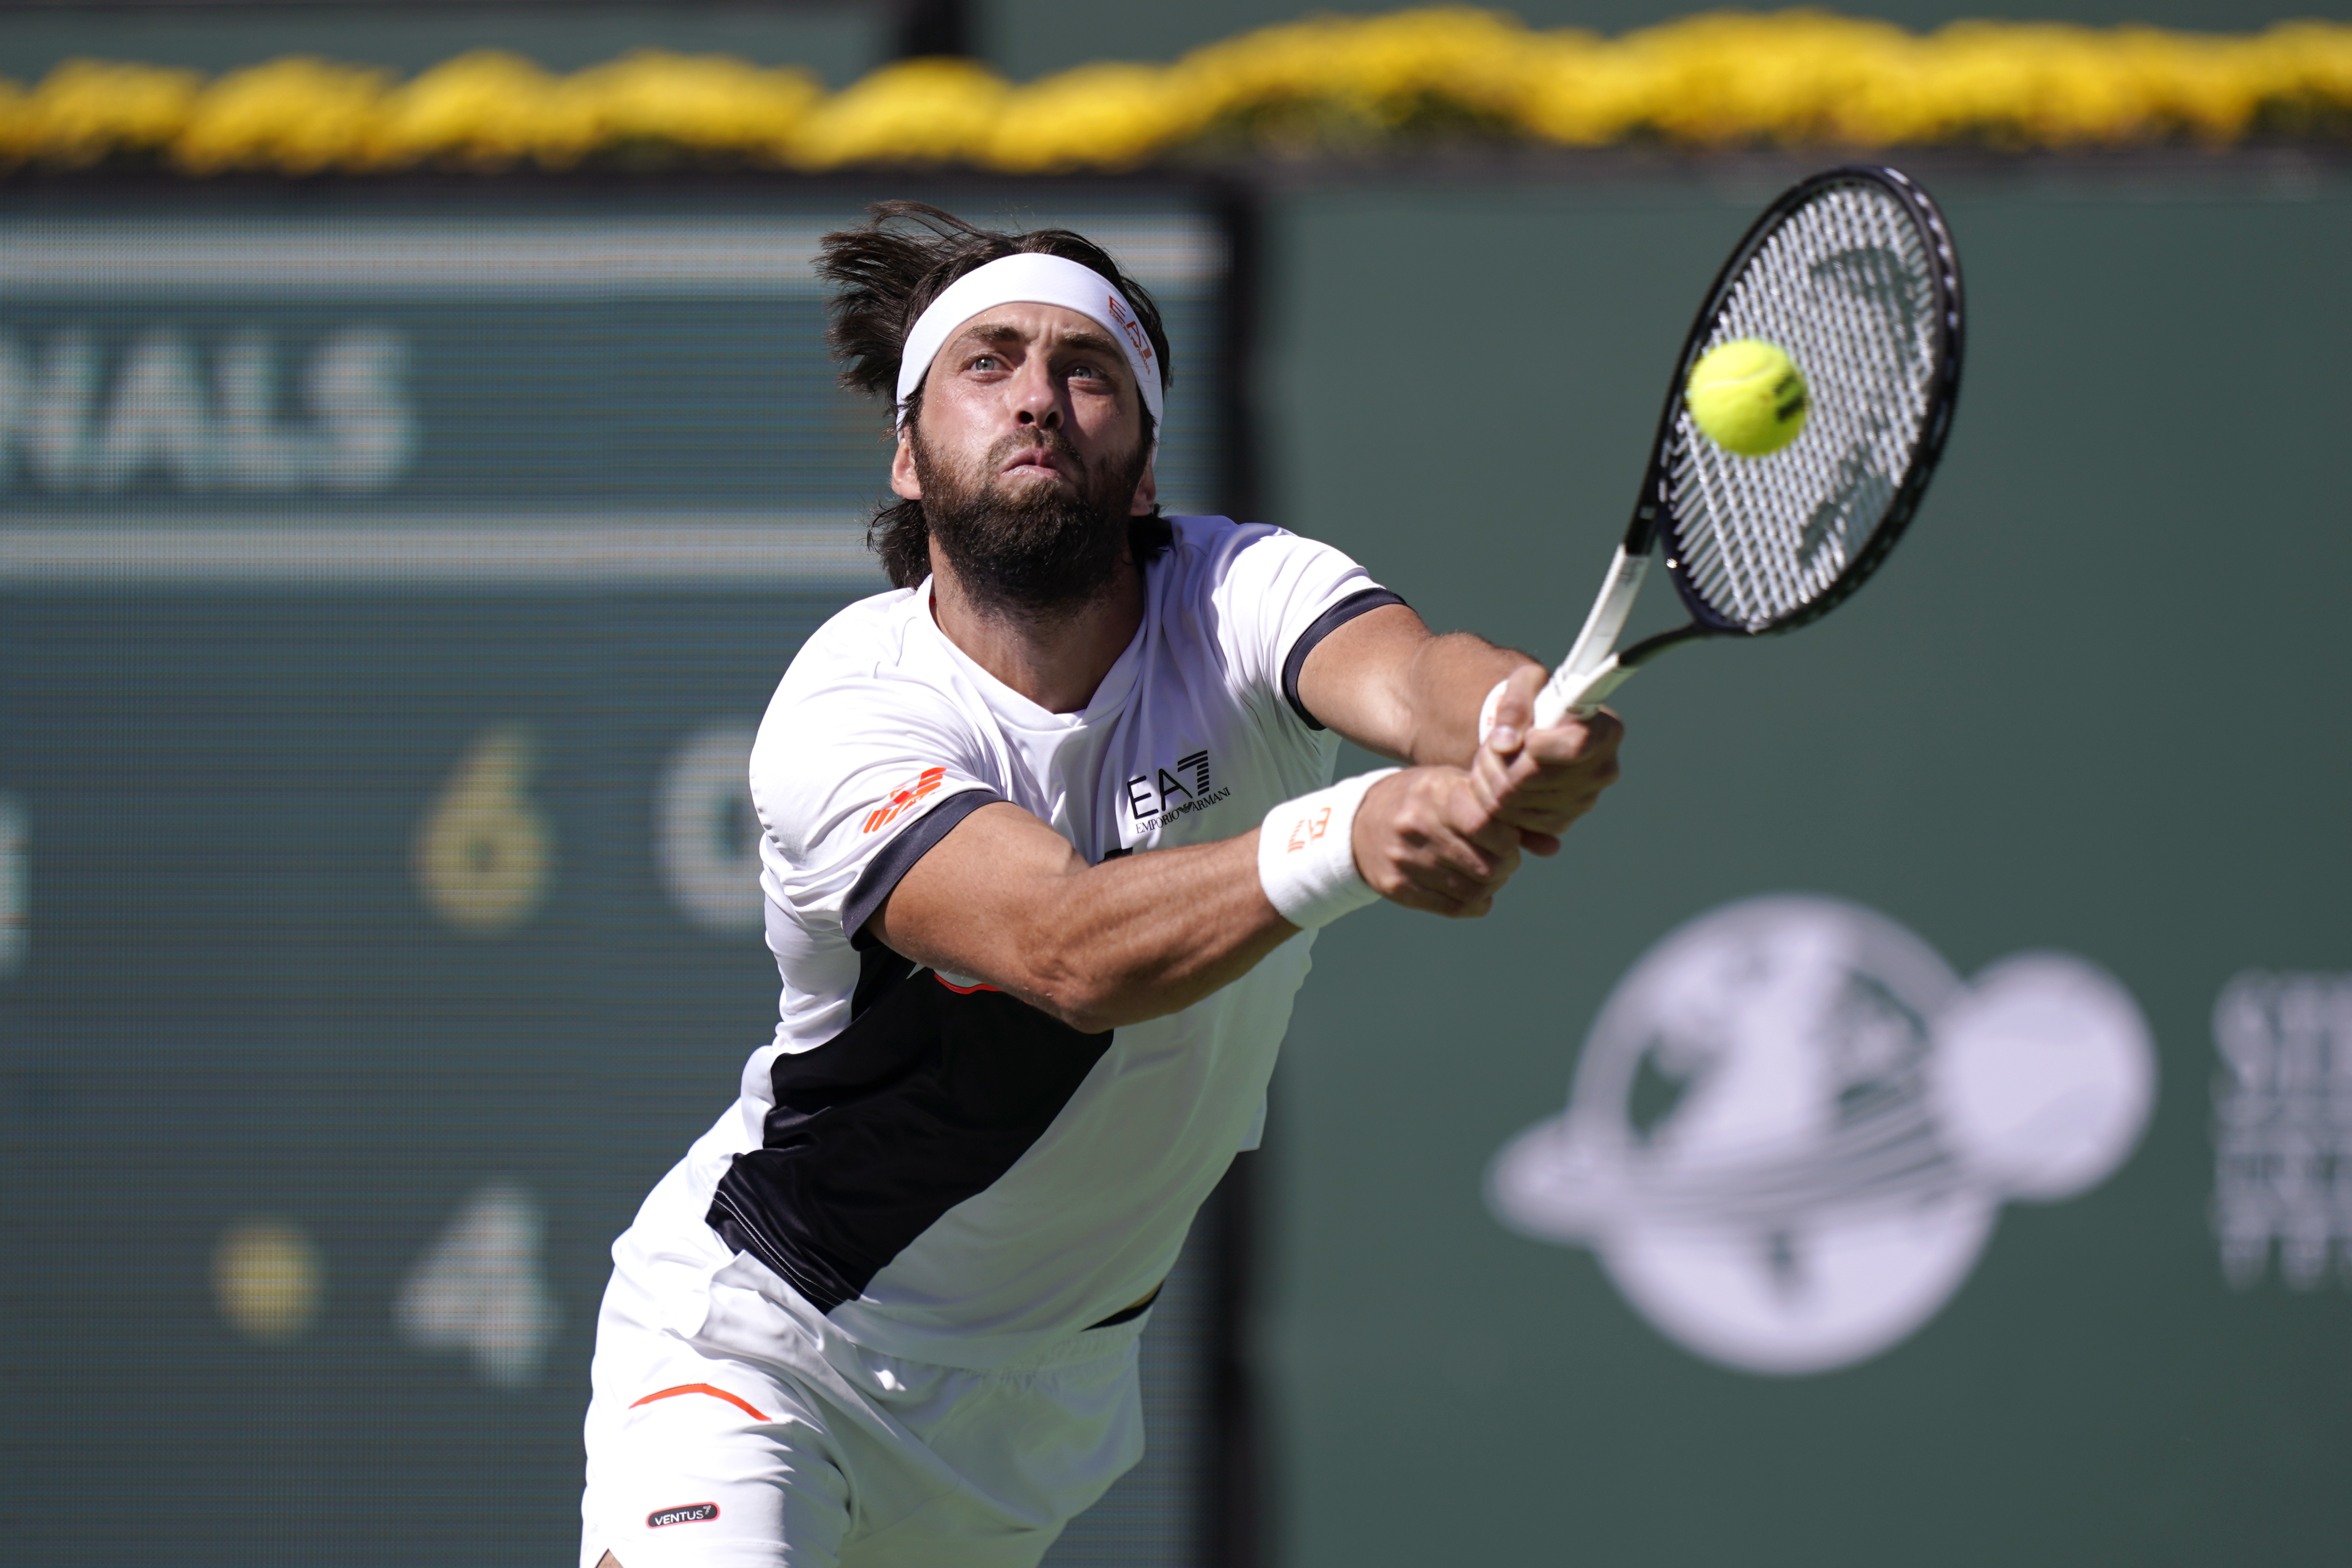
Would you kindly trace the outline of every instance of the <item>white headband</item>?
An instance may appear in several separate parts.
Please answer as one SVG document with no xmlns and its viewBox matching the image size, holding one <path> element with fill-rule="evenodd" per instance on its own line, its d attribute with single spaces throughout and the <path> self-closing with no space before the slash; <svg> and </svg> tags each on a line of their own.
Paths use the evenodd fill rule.
<svg viewBox="0 0 2352 1568">
<path fill-rule="evenodd" d="M 923 312 L 908 334 L 903 349 L 897 389 L 900 423 L 940 349 L 961 324 L 986 310 L 1013 301 L 1057 305 L 1083 314 L 1106 329 L 1125 352 L 1157 435 L 1162 420 L 1163 395 L 1157 358 L 1150 338 L 1129 302 L 1108 279 L 1086 266 L 1051 254 L 1023 253 L 985 264 L 955 281 Z"/>
</svg>

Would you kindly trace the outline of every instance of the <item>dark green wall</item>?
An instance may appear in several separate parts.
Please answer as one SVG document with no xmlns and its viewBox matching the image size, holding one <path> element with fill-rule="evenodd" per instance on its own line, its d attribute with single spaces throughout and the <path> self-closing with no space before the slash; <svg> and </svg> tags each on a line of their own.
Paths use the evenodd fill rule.
<svg viewBox="0 0 2352 1568">
<path fill-rule="evenodd" d="M 2211 1226 L 2215 995 L 2241 970 L 2348 970 L 2345 591 L 2352 557 L 2341 468 L 2352 321 L 2341 295 L 2352 186 L 2339 173 L 2238 164 L 2155 175 L 1952 172 L 1933 177 L 1963 252 L 1973 310 L 1968 379 L 1946 467 L 1909 540 L 1862 595 L 1829 621 L 1784 640 L 1680 651 L 1623 690 L 1625 779 L 1556 862 L 1529 866 L 1486 922 L 1452 925 L 1379 908 L 1326 933 L 1276 1079 L 1259 1358 L 1277 1436 L 1280 1560 L 1291 1568 L 1444 1563 L 1935 1564 L 2338 1561 L 2352 1500 L 2339 1479 L 2352 1447 L 2352 1302 L 2340 1287 L 2225 1286 Z M 1906 1343 L 1856 1367 L 1794 1379 L 1722 1370 L 1654 1332 L 1585 1252 L 1507 1233 L 1481 1201 L 1482 1173 L 1504 1141 L 1558 1109 L 1599 1002 L 1643 951 L 1677 924 L 1735 898 L 1785 889 L 1830 893 L 1907 924 L 1965 973 L 2024 948 L 2080 953 L 2117 975 L 2147 1015 L 2161 1060 L 2158 1105 L 2137 1155 L 2088 1194 L 2049 1206 L 2011 1205 L 1958 1295 Z M 1672 353 L 1712 269 L 1781 171 L 1697 169 L 1625 185 L 1391 184 L 1302 192 L 1279 202 L 1272 226 L 1270 408 L 1276 520 L 1350 548 L 1442 626 L 1468 626 L 1557 658 L 1624 516 Z"/>
<path fill-rule="evenodd" d="M 468 48 L 516 50 L 555 70 L 574 70 L 641 47 L 736 54 L 764 64 L 801 63 L 837 89 L 889 58 L 896 46 L 894 8 L 885 4 L 664 5 L 653 0 L 411 6 L 352 0 L 346 4 L 22 6 L 0 13 L 0 75 L 32 79 L 76 54 L 156 61 L 216 71 L 296 51 L 415 71 Z M 970 0 L 973 47 L 982 58 L 1019 80 L 1099 59 L 1163 60 L 1252 28 L 1331 11 L 1359 16 L 1398 7 L 1378 5 L 1318 5 L 1301 0 L 1137 0 L 1108 6 L 1072 0 Z M 2130 23 L 2217 31 L 2258 30 L 2284 13 L 2256 0 L 2069 0 L 2042 5 L 2019 0 L 1974 6 L 1947 0 L 1885 0 L 1877 5 L 1833 7 L 1925 29 L 1963 17 L 2072 20 L 2100 26 Z M 1655 24 L 1708 6 L 1659 0 L 1528 0 L 1503 8 L 1538 27 L 1580 26 L 1609 34 Z M 2342 4 L 2290 8 L 2292 15 L 2346 16 Z"/>
<path fill-rule="evenodd" d="M 761 64 L 801 64 L 839 89 L 889 57 L 893 45 L 891 16 L 881 7 L 847 5 L 662 5 L 656 0 L 612 0 L 585 4 L 477 4 L 417 7 L 353 0 L 344 4 L 19 6 L 0 13 L 0 75 L 36 79 L 62 60 L 82 55 L 176 65 L 215 72 L 295 52 L 380 66 L 408 75 L 468 49 L 495 48 L 520 53 L 555 71 L 575 71 L 641 47 L 736 55 Z"/>
</svg>

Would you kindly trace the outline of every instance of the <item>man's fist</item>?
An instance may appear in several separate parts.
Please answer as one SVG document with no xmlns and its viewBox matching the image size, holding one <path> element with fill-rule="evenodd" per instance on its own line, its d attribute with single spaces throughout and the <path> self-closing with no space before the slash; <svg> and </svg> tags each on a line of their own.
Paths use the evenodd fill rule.
<svg viewBox="0 0 2352 1568">
<path fill-rule="evenodd" d="M 1619 777 L 1617 757 L 1623 725 L 1605 708 L 1586 718 L 1565 717 L 1549 728 L 1531 729 L 1534 697 L 1548 677 L 1542 667 L 1529 664 L 1512 673 L 1497 703 L 1495 725 L 1472 763 L 1468 776 L 1479 804 L 1492 820 L 1518 830 L 1524 848 L 1545 857 L 1558 852 L 1559 834 L 1596 805 L 1601 792 Z"/>
<path fill-rule="evenodd" d="M 1513 673 L 1497 705 L 1496 725 L 1467 770 L 1439 765 L 1407 769 L 1381 781 L 1367 792 L 1355 817 L 1351 842 L 1359 869 L 1376 892 L 1406 907 L 1457 918 L 1484 916 L 1496 894 L 1518 867 L 1523 849 L 1544 857 L 1558 853 L 1560 834 L 1595 805 L 1601 791 L 1617 778 L 1622 723 L 1606 710 L 1540 730 L 1529 729 L 1534 698 L 1547 674 L 1532 663 Z"/>
<path fill-rule="evenodd" d="M 1477 917 L 1488 912 L 1494 895 L 1518 866 L 1521 831 L 1496 819 L 1474 788 L 1471 774 L 1456 767 L 1431 766 L 1406 769 L 1377 783 L 1366 794 L 1354 820 L 1351 841 L 1358 868 L 1376 892 L 1406 907 L 1454 917 Z"/>
</svg>

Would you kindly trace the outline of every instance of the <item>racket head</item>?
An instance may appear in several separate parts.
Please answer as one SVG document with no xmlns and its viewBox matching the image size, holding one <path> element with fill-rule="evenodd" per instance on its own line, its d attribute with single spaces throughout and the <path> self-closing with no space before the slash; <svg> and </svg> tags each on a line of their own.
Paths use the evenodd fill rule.
<svg viewBox="0 0 2352 1568">
<path fill-rule="evenodd" d="M 1666 566 L 1699 634 L 1752 636 L 1783 632 L 1819 618 L 1855 591 L 1882 564 L 1914 515 L 1941 454 L 1957 401 L 1963 341 L 1962 291 L 1957 255 L 1943 216 L 1924 190 L 1894 168 L 1861 164 L 1822 172 L 1791 187 L 1761 214 L 1726 262 L 1695 321 L 1677 363 L 1627 548 L 1661 541 Z M 1696 361 L 1719 342 L 1759 338 L 1786 348 L 1807 379 L 1812 405 L 1804 428 L 1791 444 L 1765 457 L 1737 457 L 1700 433 L 1685 405 L 1684 391 Z"/>
</svg>

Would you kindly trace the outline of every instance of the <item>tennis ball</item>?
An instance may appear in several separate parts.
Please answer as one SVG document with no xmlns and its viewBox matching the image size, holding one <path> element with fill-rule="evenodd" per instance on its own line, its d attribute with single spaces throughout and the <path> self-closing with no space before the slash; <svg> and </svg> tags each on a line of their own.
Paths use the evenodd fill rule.
<svg viewBox="0 0 2352 1568">
<path fill-rule="evenodd" d="M 1701 356 L 1691 371 L 1685 400 L 1697 427 L 1719 447 L 1740 456 L 1761 457 L 1792 443 L 1804 426 L 1810 408 L 1809 390 L 1801 370 L 1784 349 L 1762 340 L 1742 339 L 1722 342 Z"/>
</svg>

